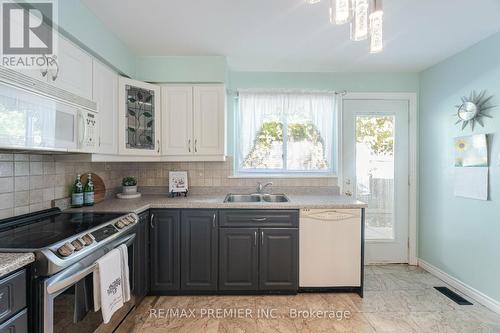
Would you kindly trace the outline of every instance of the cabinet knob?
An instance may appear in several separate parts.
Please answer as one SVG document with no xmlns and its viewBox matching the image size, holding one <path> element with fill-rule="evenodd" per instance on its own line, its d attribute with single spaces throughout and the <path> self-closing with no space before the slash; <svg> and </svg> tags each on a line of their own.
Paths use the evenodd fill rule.
<svg viewBox="0 0 500 333">
<path fill-rule="evenodd" d="M 41 55 L 44 57 L 46 63 L 46 67 L 43 69 L 41 69 L 41 73 L 42 77 L 45 77 L 48 73 L 48 59 L 46 55 L 45 54 Z"/>
<path fill-rule="evenodd" d="M 154 228 L 154 214 L 151 214 L 150 221 L 150 226 L 153 230 Z"/>
<path fill-rule="evenodd" d="M 191 139 L 189 139 L 188 142 L 188 152 L 191 153 Z"/>
<path fill-rule="evenodd" d="M 194 150 L 196 154 L 197 152 L 197 139 L 195 139 L 194 142 Z"/>
</svg>

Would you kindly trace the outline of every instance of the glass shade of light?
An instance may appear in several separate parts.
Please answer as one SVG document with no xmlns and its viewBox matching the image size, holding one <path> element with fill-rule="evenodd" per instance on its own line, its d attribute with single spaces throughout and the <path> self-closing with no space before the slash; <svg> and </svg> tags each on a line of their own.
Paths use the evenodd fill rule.
<svg viewBox="0 0 500 333">
<path fill-rule="evenodd" d="M 350 21 L 352 17 L 352 13 L 351 0 L 331 0 L 330 7 L 330 23 L 339 25 L 344 24 Z"/>
<path fill-rule="evenodd" d="M 354 41 L 358 41 L 367 39 L 369 31 L 368 22 L 368 16 L 369 4 L 368 0 L 353 0 L 354 9 L 354 17 L 351 23 L 351 39 Z"/>
<path fill-rule="evenodd" d="M 377 53 L 383 51 L 383 11 L 379 10 L 370 14 L 370 53 Z"/>
<path fill-rule="evenodd" d="M 306 3 L 311 4 L 315 4 L 320 2 L 322 0 L 305 0 Z"/>
</svg>

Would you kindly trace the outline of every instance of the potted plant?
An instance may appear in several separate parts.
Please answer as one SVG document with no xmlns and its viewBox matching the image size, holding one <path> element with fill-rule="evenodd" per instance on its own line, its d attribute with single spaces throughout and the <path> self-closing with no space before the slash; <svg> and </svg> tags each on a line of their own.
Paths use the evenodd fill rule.
<svg viewBox="0 0 500 333">
<path fill-rule="evenodd" d="M 122 193 L 128 195 L 137 193 L 137 181 L 135 177 L 131 176 L 127 176 L 122 179 Z"/>
</svg>

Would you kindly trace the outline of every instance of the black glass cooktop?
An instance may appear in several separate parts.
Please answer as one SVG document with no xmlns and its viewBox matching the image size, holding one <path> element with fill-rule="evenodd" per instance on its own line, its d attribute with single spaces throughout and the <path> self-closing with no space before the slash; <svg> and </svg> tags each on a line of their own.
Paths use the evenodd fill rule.
<svg viewBox="0 0 500 333">
<path fill-rule="evenodd" d="M 119 213 L 64 213 L 57 210 L 52 210 L 48 213 L 39 215 L 31 214 L 23 216 L 18 219 L 12 218 L 6 220 L 0 221 L 0 248 L 7 249 L 34 249 L 43 248 L 105 223 L 124 215 Z"/>
</svg>

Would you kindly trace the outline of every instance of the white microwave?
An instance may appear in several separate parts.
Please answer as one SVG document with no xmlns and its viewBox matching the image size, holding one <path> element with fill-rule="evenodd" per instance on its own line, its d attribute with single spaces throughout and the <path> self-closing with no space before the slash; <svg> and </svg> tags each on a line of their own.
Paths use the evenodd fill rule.
<svg viewBox="0 0 500 333">
<path fill-rule="evenodd" d="M 38 150 L 74 152 L 96 152 L 98 141 L 98 114 L 93 110 L 46 95 L 8 83 L 2 82 L 0 86 L 0 149 L 15 149 Z"/>
</svg>

